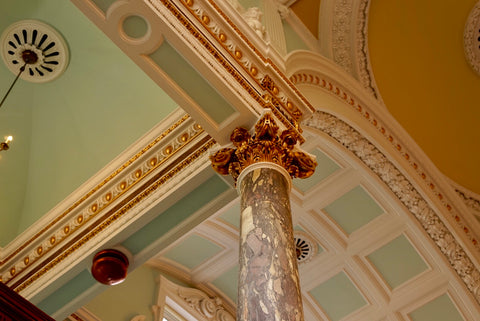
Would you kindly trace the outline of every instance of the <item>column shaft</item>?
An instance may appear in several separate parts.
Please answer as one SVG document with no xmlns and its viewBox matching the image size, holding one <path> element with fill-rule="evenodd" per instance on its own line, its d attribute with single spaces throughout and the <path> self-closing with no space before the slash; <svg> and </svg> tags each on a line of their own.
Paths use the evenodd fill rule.
<svg viewBox="0 0 480 321">
<path fill-rule="evenodd" d="M 303 311 L 295 249 L 294 245 L 289 193 L 289 183 L 286 177 L 276 169 L 261 167 L 246 173 L 239 183 L 241 198 L 241 225 L 239 289 L 237 313 L 237 321 L 261 321 L 266 320 L 290 321 L 303 320 Z"/>
</svg>

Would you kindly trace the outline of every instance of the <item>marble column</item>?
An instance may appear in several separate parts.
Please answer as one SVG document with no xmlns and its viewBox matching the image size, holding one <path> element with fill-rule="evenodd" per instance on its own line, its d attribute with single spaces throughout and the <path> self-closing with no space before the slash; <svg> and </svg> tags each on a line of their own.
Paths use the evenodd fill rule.
<svg viewBox="0 0 480 321">
<path fill-rule="evenodd" d="M 313 174 L 316 164 L 315 160 L 308 154 L 300 150 L 297 145 L 298 134 L 295 130 L 287 129 L 278 134 L 279 129 L 273 116 L 267 112 L 256 124 L 253 137 L 245 128 L 236 128 L 231 135 L 231 140 L 236 148 L 223 148 L 211 156 L 212 166 L 220 174 L 234 176 L 241 196 L 240 266 L 237 314 L 237 321 L 258 321 L 262 320 L 283 321 L 291 321 L 304 320 L 294 241 L 290 205 L 290 197 L 291 177 L 306 178 Z"/>
<path fill-rule="evenodd" d="M 239 298 L 237 309 L 237 320 L 303 320 L 303 313 L 296 257 L 293 239 L 293 232 L 289 198 L 290 178 L 282 167 L 276 168 L 268 163 L 258 163 L 243 171 L 238 181 L 241 197 L 241 221 L 240 254 Z"/>
</svg>

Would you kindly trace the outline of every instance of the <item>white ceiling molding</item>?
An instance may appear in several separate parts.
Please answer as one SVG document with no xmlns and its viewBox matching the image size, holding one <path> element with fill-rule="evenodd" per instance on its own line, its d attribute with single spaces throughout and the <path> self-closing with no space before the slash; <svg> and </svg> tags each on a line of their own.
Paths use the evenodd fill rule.
<svg viewBox="0 0 480 321">
<path fill-rule="evenodd" d="M 360 82 L 367 91 L 374 97 L 382 101 L 370 64 L 368 49 L 368 16 L 370 4 L 370 0 L 327 0 L 321 2 L 319 32 L 319 36 L 321 47 L 321 53 L 326 57 L 331 59 Z M 383 104 L 378 107 L 385 108 Z"/>
<path fill-rule="evenodd" d="M 3 282 L 16 289 L 26 297 L 31 297 L 59 278 L 73 266 L 89 257 L 98 247 L 111 241 L 125 229 L 147 219 L 149 214 L 161 200 L 179 190 L 186 182 L 190 189 L 197 185 L 194 176 L 207 167 L 208 149 L 214 146 L 214 142 L 193 119 L 179 109 L 141 138 L 128 149 L 48 213 L 38 222 L 2 250 L 2 263 L 0 274 Z M 196 151 L 188 155 L 183 152 L 186 146 L 196 146 Z M 167 173 L 161 172 L 173 164 L 177 164 Z M 148 187 L 140 182 L 151 182 Z M 158 178 L 154 181 L 150 180 L 154 177 Z M 51 255 L 57 258 L 53 261 Z"/>
<path fill-rule="evenodd" d="M 472 9 L 466 22 L 464 32 L 464 49 L 466 58 L 469 64 L 476 73 L 480 76 L 480 1 L 475 4 L 475 5 Z"/>
</svg>

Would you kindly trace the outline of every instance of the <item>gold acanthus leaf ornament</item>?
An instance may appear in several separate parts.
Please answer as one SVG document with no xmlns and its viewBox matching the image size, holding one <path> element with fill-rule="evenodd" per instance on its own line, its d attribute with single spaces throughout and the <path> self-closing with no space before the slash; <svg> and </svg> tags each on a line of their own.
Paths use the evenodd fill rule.
<svg viewBox="0 0 480 321">
<path fill-rule="evenodd" d="M 252 136 L 247 129 L 240 127 L 236 128 L 232 133 L 230 139 L 236 148 L 222 148 L 210 157 L 213 169 L 220 174 L 225 175 L 229 174 L 236 180 L 241 172 L 250 165 L 260 162 L 269 162 L 277 164 L 285 168 L 292 178 L 306 178 L 311 176 L 314 172 L 317 164 L 314 158 L 310 155 L 296 148 L 298 137 L 296 132 L 288 129 L 283 131 L 278 135 L 279 129 L 271 114 L 267 113 L 259 120 L 255 126 L 255 134 Z"/>
</svg>

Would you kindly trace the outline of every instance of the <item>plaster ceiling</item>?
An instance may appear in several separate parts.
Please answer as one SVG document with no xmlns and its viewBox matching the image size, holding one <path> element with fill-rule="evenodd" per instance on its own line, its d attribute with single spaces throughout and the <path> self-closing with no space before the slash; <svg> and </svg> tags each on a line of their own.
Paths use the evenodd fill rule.
<svg viewBox="0 0 480 321">
<path fill-rule="evenodd" d="M 16 202 L 16 208 L 2 213 L 3 227 L 7 232 L 4 243 L 27 227 L 173 110 L 176 104 L 69 2 L 52 0 L 12 1 L 0 2 L 1 29 L 19 19 L 34 18 L 49 22 L 65 36 L 72 52 L 69 66 L 65 74 L 53 82 L 41 86 L 20 82 L 0 111 L 0 129 L 7 128 L 14 131 L 16 124 L 29 125 L 15 136 L 15 142 L 0 162 L 2 186 L 20 182 L 19 189 L 2 193 Z M 321 168 L 311 180 L 296 182 L 293 198 L 296 231 L 310 234 L 318 248 L 316 255 L 300 267 L 307 320 L 354 320 L 436 320 L 438 311 L 452 320 L 469 320 L 476 311 L 468 306 L 472 300 L 456 276 L 450 276 L 451 268 L 418 224 L 413 223 L 404 207 L 354 160 L 329 147 L 332 142 L 320 141 L 311 134 L 308 149 L 317 156 Z M 169 243 L 145 266 L 138 269 L 124 285 L 109 289 L 86 306 L 100 315 L 108 312 L 101 308 L 141 286 L 142 295 L 137 296 L 143 311 L 149 311 L 154 278 L 165 272 L 188 284 L 202 284 L 215 293 L 222 294 L 232 306 L 235 299 L 238 250 L 238 199 L 219 209 L 207 210 L 210 218 L 181 237 Z M 231 188 L 215 175 L 187 195 L 189 202 L 180 202 L 163 210 L 161 220 L 157 218 L 122 243 L 135 255 L 148 246 L 150 241 L 193 213 L 208 206 L 208 202 Z M 396 86 L 391 77 L 378 78 L 379 88 L 388 108 L 395 113 L 389 102 L 404 96 L 403 92 L 415 93 L 410 87 L 389 96 L 383 86 Z M 43 309 L 52 309 L 70 298 L 63 288 L 40 304 Z M 0 83 L 6 89 L 13 77 L 2 65 Z M 310 2 L 299 0 L 292 9 L 303 17 Z M 81 289 L 84 278 L 92 278 L 84 270 L 72 283 Z M 376 69 L 391 68 L 391 63 L 386 62 L 384 67 L 373 66 L 376 78 Z M 20 157 L 22 162 L 6 162 L 13 157 Z M 373 2 L 372 12 L 390 9 L 376 7 Z M 114 311 L 118 313 L 134 299 Z M 113 1 L 96 1 L 107 6 Z M 372 20 L 372 39 L 376 26 Z M 456 172 L 468 166 L 457 166 Z M 373 42 L 386 40 L 381 36 Z M 419 68 L 424 64 L 419 62 L 415 66 Z M 174 223 L 166 225 L 164 219 Z M 448 176 L 455 176 L 442 169 Z"/>
<path fill-rule="evenodd" d="M 1 203 L 0 246 L 4 246 L 16 236 L 45 214 L 176 108 L 176 104 L 116 46 L 69 1 L 42 0 L 0 1 L 0 31 L 19 20 L 34 19 L 47 22 L 61 33 L 66 40 L 70 49 L 70 62 L 64 74 L 51 82 L 40 84 L 29 83 L 20 79 L 0 110 L 0 137 L 11 135 L 15 138 L 9 150 L 0 154 L 0 199 Z M 0 68 L 0 85 L 2 97 L 15 77 L 2 62 Z"/>
<path fill-rule="evenodd" d="M 347 156 L 337 153 L 336 148 L 325 148 L 326 143 L 312 136 L 313 141 L 307 143 L 318 157 L 320 168 L 330 168 L 328 172 L 316 173 L 315 184 L 306 186 L 299 180 L 294 182 L 292 202 L 295 235 L 311 241 L 315 245 L 307 260 L 299 263 L 299 269 L 305 314 L 305 320 L 327 320 L 331 321 L 350 320 L 403 320 L 416 321 L 451 320 L 469 320 L 473 317 L 466 307 L 469 303 L 459 290 L 455 278 L 450 277 L 444 261 L 435 252 L 434 245 L 427 241 L 418 226 L 408 221 L 409 214 L 387 193 L 373 183 L 367 172 L 355 165 L 355 161 Z M 207 220 L 199 225 L 164 249 L 149 261 L 124 284 L 107 290 L 85 305 L 86 309 L 102 320 L 117 320 L 126 315 L 144 315 L 146 320 L 154 320 L 148 308 L 155 304 L 156 284 L 152 286 L 153 280 L 163 275 L 183 286 L 193 286 L 204 290 L 211 296 L 220 296 L 232 312 L 237 296 L 239 213 L 239 202 L 238 198 L 216 212 Z M 138 298 L 130 300 L 114 311 L 107 311 L 102 307 L 112 305 L 128 293 L 143 292 Z"/>
</svg>

